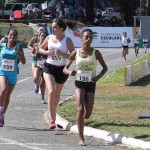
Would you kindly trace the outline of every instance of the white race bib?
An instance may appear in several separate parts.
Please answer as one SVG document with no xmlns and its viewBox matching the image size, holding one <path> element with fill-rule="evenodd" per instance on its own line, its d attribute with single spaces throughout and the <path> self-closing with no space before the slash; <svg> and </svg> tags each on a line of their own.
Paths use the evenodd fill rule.
<svg viewBox="0 0 150 150">
<path fill-rule="evenodd" d="M 49 56 L 47 60 L 47 62 L 52 62 L 53 64 L 60 65 L 63 63 L 63 57 L 58 55 L 52 55 L 54 56 Z"/>
<path fill-rule="evenodd" d="M 76 77 L 77 81 L 86 82 L 90 82 L 92 77 L 92 71 L 78 71 L 77 74 L 77 79 Z"/>
<path fill-rule="evenodd" d="M 42 60 L 37 60 L 37 66 L 41 68 L 45 67 L 44 66 L 44 62 L 45 64 L 46 59 L 40 59 Z"/>
<path fill-rule="evenodd" d="M 2 71 L 14 71 L 15 60 L 2 60 L 2 64 L 1 65 Z"/>
</svg>

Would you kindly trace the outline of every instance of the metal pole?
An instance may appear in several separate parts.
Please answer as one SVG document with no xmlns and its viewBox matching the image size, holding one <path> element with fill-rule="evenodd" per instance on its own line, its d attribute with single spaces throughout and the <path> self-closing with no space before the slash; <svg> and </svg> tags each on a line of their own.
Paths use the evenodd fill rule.
<svg viewBox="0 0 150 150">
<path fill-rule="evenodd" d="M 140 16 L 142 16 L 142 0 L 140 0 Z"/>
<path fill-rule="evenodd" d="M 138 17 L 134 16 L 134 35 L 133 36 L 135 40 L 136 28 L 136 18 Z"/>
</svg>

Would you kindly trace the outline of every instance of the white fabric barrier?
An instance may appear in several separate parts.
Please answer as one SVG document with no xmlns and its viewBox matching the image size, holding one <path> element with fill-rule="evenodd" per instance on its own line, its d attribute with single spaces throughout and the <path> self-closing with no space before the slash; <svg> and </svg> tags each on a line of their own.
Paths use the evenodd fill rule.
<svg viewBox="0 0 150 150">
<path fill-rule="evenodd" d="M 139 63 L 132 65 L 126 66 L 126 76 L 125 74 L 126 80 L 126 85 L 130 85 L 132 83 L 145 76 L 149 74 L 148 61 L 149 60 L 144 60 L 146 61 L 143 61 Z"/>
<path fill-rule="evenodd" d="M 94 47 L 121 47 L 121 44 L 119 38 L 122 36 L 123 32 L 127 32 L 127 36 L 132 40 L 133 39 L 132 28 L 133 27 L 85 27 L 88 28 L 92 29 L 92 30 L 94 34 L 94 38 L 91 46 Z M 75 47 L 81 47 L 82 43 L 80 36 L 80 35 L 82 31 L 81 29 L 79 33 L 78 31 L 74 32 L 68 29 L 65 32 L 66 36 L 70 37 L 71 38 L 73 42 Z M 133 43 L 131 43 L 130 42 L 129 47 L 132 47 L 133 45 Z"/>
</svg>

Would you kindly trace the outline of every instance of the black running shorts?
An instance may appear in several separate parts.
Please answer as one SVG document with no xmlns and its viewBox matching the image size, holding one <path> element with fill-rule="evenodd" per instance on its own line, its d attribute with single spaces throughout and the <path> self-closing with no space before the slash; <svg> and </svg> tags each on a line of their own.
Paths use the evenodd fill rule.
<svg viewBox="0 0 150 150">
<path fill-rule="evenodd" d="M 95 93 L 96 85 L 96 83 L 90 82 L 85 82 L 77 81 L 76 79 L 75 84 L 75 88 L 83 88 L 86 92 Z"/>
<path fill-rule="evenodd" d="M 64 66 L 56 66 L 45 62 L 44 66 L 43 71 L 44 72 L 47 74 L 52 74 L 50 75 L 54 76 L 55 80 L 56 83 L 61 84 L 66 83 L 64 82 L 68 79 L 68 75 L 64 74 L 63 72 Z"/>
</svg>

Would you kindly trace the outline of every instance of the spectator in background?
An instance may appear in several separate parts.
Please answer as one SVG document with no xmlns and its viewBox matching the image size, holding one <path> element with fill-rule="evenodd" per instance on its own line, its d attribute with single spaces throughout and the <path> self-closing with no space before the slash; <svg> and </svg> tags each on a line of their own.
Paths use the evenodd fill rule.
<svg viewBox="0 0 150 150">
<path fill-rule="evenodd" d="M 69 9 L 67 5 L 65 5 L 64 12 L 64 16 L 66 20 L 68 17 Z"/>
<path fill-rule="evenodd" d="M 78 10 L 78 14 L 79 18 L 78 16 L 79 20 L 79 21 L 83 22 L 84 20 L 84 8 L 80 6 L 79 6 Z"/>
<path fill-rule="evenodd" d="M 58 4 L 57 2 L 56 6 L 55 10 L 56 8 L 56 17 L 59 17 L 59 12 L 61 8 L 61 4 L 58 0 Z"/>
<path fill-rule="evenodd" d="M 28 13 L 28 19 L 32 19 L 33 17 L 33 6 L 30 2 L 25 9 Z"/>
<path fill-rule="evenodd" d="M 34 5 L 33 8 L 33 17 L 34 19 L 38 19 L 39 15 L 40 17 L 41 10 Z"/>
</svg>

